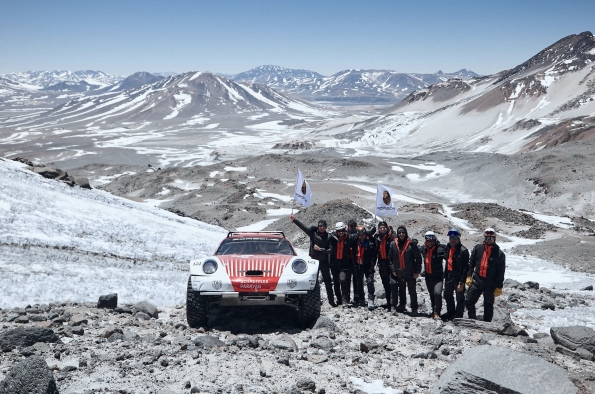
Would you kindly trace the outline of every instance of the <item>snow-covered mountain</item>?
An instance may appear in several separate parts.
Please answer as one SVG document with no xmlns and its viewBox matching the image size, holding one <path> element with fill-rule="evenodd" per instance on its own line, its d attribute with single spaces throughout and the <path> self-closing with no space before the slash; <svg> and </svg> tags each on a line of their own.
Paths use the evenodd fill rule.
<svg viewBox="0 0 595 394">
<path fill-rule="evenodd" d="M 370 70 L 350 69 L 339 72 L 331 76 L 325 77 L 315 72 L 304 70 L 298 70 L 269 65 L 256 68 L 233 76 L 233 80 L 264 84 L 278 90 L 298 96 L 311 101 L 323 101 L 339 103 L 396 103 L 413 91 L 440 82 L 453 78 L 468 79 L 479 76 L 473 72 L 463 69 L 456 72 L 447 74 L 440 71 L 433 74 L 400 73 L 387 70 Z"/>
<path fill-rule="evenodd" d="M 286 116 L 293 113 L 305 116 L 315 116 L 324 115 L 328 111 L 300 99 L 276 91 L 264 85 L 237 83 L 214 74 L 197 72 L 189 72 L 160 79 L 154 83 L 123 91 L 123 84 L 115 85 L 121 87 L 103 94 L 76 98 L 40 115 L 36 121 L 27 116 L 26 124 L 34 124 L 38 127 L 45 125 L 53 127 L 77 124 L 83 122 L 87 127 L 107 121 L 111 124 L 126 122 L 164 122 L 175 123 L 182 122 L 201 114 L 237 114 L 268 111 Z M 6 125 L 18 125 L 20 120 L 14 116 Z"/>
<path fill-rule="evenodd" d="M 120 91 L 136 89 L 141 87 L 144 85 L 151 84 L 162 80 L 164 76 L 154 74 L 146 72 L 137 72 L 132 74 L 121 81 L 112 86 L 108 87 L 107 90 L 112 91 Z"/>
<path fill-rule="evenodd" d="M 23 84 L 35 86 L 39 89 L 59 90 L 71 86 L 80 91 L 81 87 L 73 87 L 84 82 L 81 86 L 91 86 L 95 89 L 102 88 L 119 82 L 124 78 L 121 76 L 107 74 L 101 71 L 87 70 L 73 71 L 57 70 L 51 71 L 36 71 L 18 72 L 0 75 L 2 77 Z"/>
<path fill-rule="evenodd" d="M 540 149 L 570 141 L 595 139 L 595 39 L 590 31 L 563 38 L 516 67 L 493 75 L 466 80 L 452 79 L 413 91 L 402 101 L 384 112 L 383 116 L 361 120 L 356 124 L 344 124 L 330 127 L 324 132 L 351 141 L 344 146 L 387 145 L 397 144 L 402 151 L 431 151 L 448 149 L 497 152 L 504 153 Z M 337 145 L 337 140 L 326 142 L 333 146 Z"/>
</svg>

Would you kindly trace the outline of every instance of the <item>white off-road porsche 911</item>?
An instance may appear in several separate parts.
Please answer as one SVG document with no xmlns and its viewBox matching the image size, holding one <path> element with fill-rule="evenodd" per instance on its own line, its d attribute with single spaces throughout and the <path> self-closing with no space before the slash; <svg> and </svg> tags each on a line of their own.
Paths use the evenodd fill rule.
<svg viewBox="0 0 595 394">
<path fill-rule="evenodd" d="M 209 307 L 214 305 L 223 306 L 243 306 L 288 305 L 297 308 L 299 325 L 306 328 L 320 316 L 320 288 L 318 282 L 318 261 L 297 254 L 291 243 L 282 232 L 229 232 L 227 236 L 221 243 L 213 256 L 190 261 L 190 274 L 187 290 L 187 320 L 190 327 L 206 326 L 208 322 Z"/>
</svg>

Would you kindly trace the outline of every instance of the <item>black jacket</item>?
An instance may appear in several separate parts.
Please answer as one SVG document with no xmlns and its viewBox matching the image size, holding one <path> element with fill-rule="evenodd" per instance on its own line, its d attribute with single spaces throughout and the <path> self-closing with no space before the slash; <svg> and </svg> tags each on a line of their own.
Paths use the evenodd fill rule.
<svg viewBox="0 0 595 394">
<path fill-rule="evenodd" d="M 361 242 L 358 240 L 355 245 L 354 250 L 354 267 L 361 267 L 366 271 L 374 268 L 377 258 L 377 249 L 375 243 L 373 239 L 368 239 L 366 246 L 361 246 Z M 361 255 L 361 259 L 358 260 L 358 251 Z M 363 262 L 363 264 L 359 263 Z"/>
<path fill-rule="evenodd" d="M 389 262 L 389 254 L 391 243 L 396 237 L 396 234 L 390 229 L 386 234 L 382 235 L 378 233 L 374 236 L 374 241 L 376 245 L 378 252 L 378 259 L 379 263 Z M 382 259 L 383 252 L 385 252 L 386 259 Z"/>
<path fill-rule="evenodd" d="M 399 251 L 397 247 L 398 242 L 398 238 L 395 238 L 391 244 L 389 251 L 390 272 L 396 272 L 400 278 L 411 279 L 414 274 L 420 274 L 422 263 L 420 251 L 417 245 L 417 240 L 412 239 L 404 254 L 404 268 L 400 268 Z"/>
<path fill-rule="evenodd" d="M 331 264 L 339 264 L 342 268 L 346 268 L 350 267 L 353 263 L 353 258 L 357 251 L 357 244 L 358 234 L 348 234 L 344 239 L 341 250 L 338 245 L 342 244 L 335 233 L 331 235 L 329 241 L 332 249 L 332 253 L 330 255 L 330 260 Z"/>
<path fill-rule="evenodd" d="M 431 278 L 437 280 L 442 280 L 444 275 L 443 268 L 443 261 L 445 258 L 445 247 L 436 240 L 435 246 L 432 253 L 430 261 L 427 261 L 427 255 L 428 249 L 425 244 L 420 247 L 420 252 L 425 272 L 425 278 Z"/>
<path fill-rule="evenodd" d="M 448 270 L 448 258 L 450 251 L 453 247 L 449 242 L 446 246 L 445 267 L 445 280 L 452 283 L 457 283 L 461 284 L 465 283 L 466 276 L 468 271 L 469 259 L 469 250 L 464 246 L 460 243 L 454 248 L 454 252 L 452 262 L 452 270 Z"/>
<path fill-rule="evenodd" d="M 318 233 L 318 227 L 316 226 L 307 227 L 302 223 L 298 220 L 296 218 L 293 222 L 303 231 L 309 236 L 310 241 L 309 256 L 322 262 L 329 262 L 329 256 L 332 252 L 332 246 L 330 242 L 330 236 L 328 232 L 321 234 Z M 314 245 L 320 246 L 321 250 L 319 251 L 314 250 Z"/>
<path fill-rule="evenodd" d="M 487 262 L 487 269 L 485 275 L 481 275 L 481 263 L 484 251 L 484 243 L 475 245 L 470 255 L 468 271 L 467 276 L 472 276 L 474 282 L 487 287 L 492 286 L 496 288 L 502 288 L 503 286 L 506 262 L 505 264 L 505 254 L 500 249 L 498 245 L 494 243 L 492 247 L 492 250 Z"/>
</svg>

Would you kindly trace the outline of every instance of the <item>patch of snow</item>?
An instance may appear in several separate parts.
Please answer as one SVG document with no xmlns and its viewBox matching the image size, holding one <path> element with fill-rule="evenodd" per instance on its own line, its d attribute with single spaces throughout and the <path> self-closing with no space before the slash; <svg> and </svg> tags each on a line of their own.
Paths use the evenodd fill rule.
<svg viewBox="0 0 595 394">
<path fill-rule="evenodd" d="M 269 225 L 275 222 L 280 219 L 269 219 L 261 221 L 245 226 L 236 228 L 236 231 L 260 231 L 267 227 Z"/>
<path fill-rule="evenodd" d="M 241 172 L 242 171 L 246 171 L 247 169 L 247 167 L 237 167 L 227 166 L 223 168 L 225 169 L 223 170 L 228 171 L 237 171 Z"/>
<path fill-rule="evenodd" d="M 402 390 L 394 389 L 390 387 L 385 387 L 383 380 L 374 380 L 368 383 L 361 378 L 353 377 L 349 377 L 349 379 L 352 383 L 355 388 L 369 394 L 402 394 L 403 392 Z"/>
</svg>

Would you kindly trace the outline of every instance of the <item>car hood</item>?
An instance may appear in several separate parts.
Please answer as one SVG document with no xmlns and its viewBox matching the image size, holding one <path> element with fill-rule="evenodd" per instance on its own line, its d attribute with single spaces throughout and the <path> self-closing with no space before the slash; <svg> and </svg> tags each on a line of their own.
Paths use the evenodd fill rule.
<svg viewBox="0 0 595 394">
<path fill-rule="evenodd" d="M 282 255 L 221 255 L 217 257 L 224 266 L 233 286 L 235 291 L 244 292 L 267 292 L 275 289 L 279 279 L 288 263 L 294 258 L 294 256 Z M 262 271 L 262 275 L 245 275 L 249 271 Z"/>
</svg>

